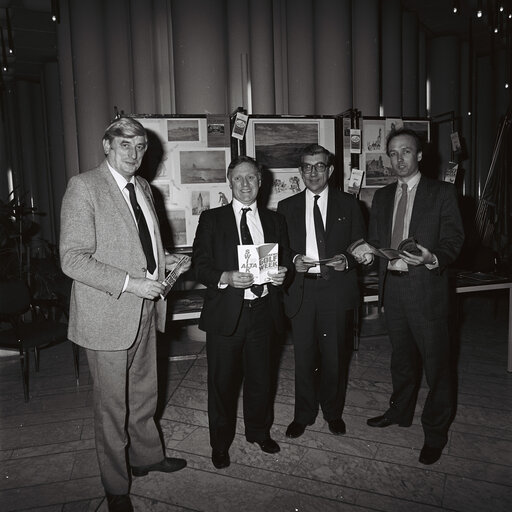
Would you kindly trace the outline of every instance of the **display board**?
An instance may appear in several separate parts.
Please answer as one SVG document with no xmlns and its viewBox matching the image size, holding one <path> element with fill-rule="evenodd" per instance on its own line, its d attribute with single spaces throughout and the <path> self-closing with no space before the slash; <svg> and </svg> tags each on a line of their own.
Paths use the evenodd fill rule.
<svg viewBox="0 0 512 512">
<path fill-rule="evenodd" d="M 316 143 L 323 146 L 334 154 L 335 150 L 335 117 L 325 116 L 320 117 L 306 116 L 249 116 L 245 140 L 245 150 L 247 155 L 253 157 L 264 167 L 264 171 L 267 175 L 268 187 L 263 190 L 266 206 L 271 209 L 275 210 L 279 201 L 302 191 L 304 187 L 299 170 L 299 162 L 301 150 L 308 144 Z"/>
<path fill-rule="evenodd" d="M 370 208 L 374 193 L 377 189 L 396 181 L 396 177 L 393 172 L 389 158 L 386 153 L 386 141 L 390 131 L 406 128 L 415 131 L 424 144 L 430 143 L 430 120 L 426 119 L 392 118 L 376 117 L 362 117 L 359 121 L 361 136 L 361 141 L 359 157 L 359 161 L 353 162 L 351 166 L 358 166 L 359 169 L 364 171 L 364 175 L 359 193 L 359 199 Z"/>
<path fill-rule="evenodd" d="M 183 248 L 192 246 L 201 211 L 230 203 L 231 193 L 226 177 L 227 168 L 231 160 L 230 137 L 230 124 L 228 116 L 172 116 L 130 115 L 146 128 L 148 135 L 148 147 L 139 173 L 149 181 L 153 189 L 157 206 L 160 205 L 160 213 L 164 212 L 168 223 L 167 229 L 163 228 L 172 239 L 172 247 Z"/>
</svg>

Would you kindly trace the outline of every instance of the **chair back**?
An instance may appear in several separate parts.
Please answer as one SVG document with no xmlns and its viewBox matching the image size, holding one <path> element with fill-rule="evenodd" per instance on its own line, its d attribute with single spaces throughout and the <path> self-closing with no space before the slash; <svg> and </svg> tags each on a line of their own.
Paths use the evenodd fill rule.
<svg viewBox="0 0 512 512">
<path fill-rule="evenodd" d="M 13 315 L 18 315 L 24 313 L 30 308 L 31 296 L 28 286 L 22 280 L 8 280 L 6 281 L 0 281 L 0 315 L 8 316 Z"/>
</svg>

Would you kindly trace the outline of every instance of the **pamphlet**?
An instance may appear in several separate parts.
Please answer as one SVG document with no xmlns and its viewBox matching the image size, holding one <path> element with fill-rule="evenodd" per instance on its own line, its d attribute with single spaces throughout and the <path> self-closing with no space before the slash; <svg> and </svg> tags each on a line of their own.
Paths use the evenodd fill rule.
<svg viewBox="0 0 512 512">
<path fill-rule="evenodd" d="M 165 287 L 161 295 L 161 299 L 165 299 L 175 283 L 182 272 L 182 268 L 190 261 L 190 257 L 184 254 L 172 269 L 171 269 L 162 283 Z"/>
<path fill-rule="evenodd" d="M 363 179 L 364 175 L 364 171 L 360 169 L 354 168 L 351 171 L 350 177 L 348 183 L 347 192 L 355 194 L 359 194 Z"/>
<path fill-rule="evenodd" d="M 417 255 L 421 254 L 420 250 L 417 246 L 417 242 L 414 238 L 410 237 L 400 242 L 397 249 L 385 248 L 378 249 L 367 242 L 363 239 L 360 239 L 352 243 L 346 250 L 355 257 L 361 257 L 366 253 L 371 253 L 379 257 L 385 258 L 389 260 L 399 259 L 404 251 Z"/>
<path fill-rule="evenodd" d="M 238 251 L 239 271 L 252 273 L 254 277 L 254 284 L 263 284 L 271 281 L 271 277 L 268 272 L 275 273 L 278 269 L 278 243 L 266 243 L 258 245 L 238 245 Z"/>
</svg>

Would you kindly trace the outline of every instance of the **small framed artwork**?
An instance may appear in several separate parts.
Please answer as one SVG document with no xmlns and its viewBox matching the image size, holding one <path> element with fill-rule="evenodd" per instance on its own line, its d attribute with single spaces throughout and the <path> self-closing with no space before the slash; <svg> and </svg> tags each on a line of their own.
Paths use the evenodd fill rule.
<svg viewBox="0 0 512 512">
<path fill-rule="evenodd" d="M 227 159 L 227 153 L 225 149 L 211 149 L 200 148 L 192 150 L 180 150 L 178 156 L 179 180 L 182 185 L 209 184 L 215 184 L 226 183 L 226 174 L 228 162 Z"/>
<path fill-rule="evenodd" d="M 390 160 L 386 153 L 366 153 L 362 155 L 364 167 L 362 167 L 365 171 L 365 187 L 381 187 L 396 181 L 396 177 L 391 166 Z"/>
</svg>

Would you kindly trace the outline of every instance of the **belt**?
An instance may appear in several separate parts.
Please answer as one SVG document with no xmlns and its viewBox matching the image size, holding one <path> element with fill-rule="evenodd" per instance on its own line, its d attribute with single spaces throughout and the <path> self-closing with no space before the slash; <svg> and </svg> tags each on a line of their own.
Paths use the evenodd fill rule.
<svg viewBox="0 0 512 512">
<path fill-rule="evenodd" d="M 387 272 L 391 275 L 397 277 L 409 276 L 409 272 L 407 271 L 389 270 L 388 268 Z"/>
<path fill-rule="evenodd" d="M 316 280 L 319 279 L 323 279 L 323 277 L 321 273 L 305 273 L 304 276 L 305 279 L 312 279 Z"/>
<path fill-rule="evenodd" d="M 255 308 L 261 306 L 267 302 L 269 297 L 269 295 L 268 294 L 263 297 L 250 300 L 251 299 L 244 299 L 243 302 L 243 307 L 246 308 Z"/>
</svg>

